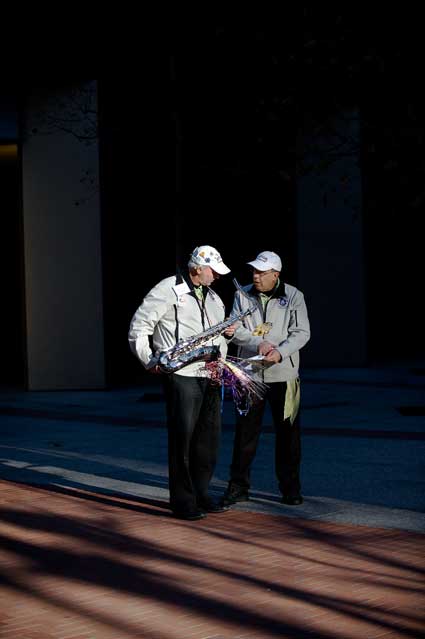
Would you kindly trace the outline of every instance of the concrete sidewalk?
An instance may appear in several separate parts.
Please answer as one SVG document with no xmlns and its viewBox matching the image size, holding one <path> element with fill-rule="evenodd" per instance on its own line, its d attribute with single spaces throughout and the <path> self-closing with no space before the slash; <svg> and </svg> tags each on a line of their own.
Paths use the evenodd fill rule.
<svg viewBox="0 0 425 639">
<path fill-rule="evenodd" d="M 303 451 L 302 480 L 305 503 L 295 509 L 281 505 L 274 475 L 274 438 L 270 413 L 266 412 L 264 428 L 252 473 L 252 502 L 239 505 L 238 509 L 339 522 L 392 527 L 420 532 L 425 530 L 425 416 L 425 376 L 413 374 L 409 367 L 377 369 L 320 369 L 305 371 L 302 385 L 303 407 L 302 413 Z M 167 501 L 167 447 L 165 425 L 165 411 L 160 387 L 153 382 L 142 387 L 98 392 L 44 392 L 34 393 L 3 392 L 0 397 L 1 442 L 0 447 L 0 476 L 19 481 L 81 487 Z M 224 401 L 223 433 L 219 460 L 211 489 L 219 495 L 226 486 L 232 450 L 234 414 L 233 401 Z"/>
<path fill-rule="evenodd" d="M 425 631 L 423 608 L 425 586 L 424 379 L 422 369 L 396 368 L 379 369 L 313 370 L 304 372 L 302 425 L 304 454 L 302 479 L 305 504 L 294 508 L 280 504 L 273 468 L 273 434 L 268 413 L 252 476 L 252 501 L 237 506 L 234 510 L 191 523 L 173 519 L 168 509 L 166 431 L 164 425 L 164 408 L 159 388 L 154 385 L 101 392 L 22 393 L 11 390 L 0 392 L 0 636 L 24 639 L 122 639 L 141 637 L 148 639 L 265 639 L 281 637 L 349 638 L 353 637 L 422 637 Z M 211 490 L 220 494 L 226 485 L 233 438 L 233 405 L 224 402 L 222 447 Z"/>
</svg>

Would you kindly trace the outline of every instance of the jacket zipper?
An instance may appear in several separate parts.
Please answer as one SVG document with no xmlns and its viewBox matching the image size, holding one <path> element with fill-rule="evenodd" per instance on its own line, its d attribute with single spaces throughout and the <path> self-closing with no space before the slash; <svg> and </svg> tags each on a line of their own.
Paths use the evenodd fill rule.
<svg viewBox="0 0 425 639">
<path fill-rule="evenodd" d="M 263 310 L 263 319 L 265 323 L 266 321 L 266 312 L 268 304 L 270 300 L 268 300 Z M 291 355 L 289 357 L 292 367 L 295 368 L 294 362 Z M 295 316 L 296 326 L 298 326 L 297 311 L 295 311 Z M 264 370 L 263 372 L 263 382 L 264 380 Z M 263 339 L 264 341 L 265 337 L 263 334 Z"/>
<path fill-rule="evenodd" d="M 266 323 L 266 319 L 267 309 L 268 304 L 271 298 L 269 298 L 264 306 L 263 308 L 262 306 L 263 323 Z M 265 371 L 263 368 L 262 373 L 262 381 L 265 382 Z M 264 333 L 262 337 L 264 341 L 265 339 L 265 335 Z M 261 300 L 259 303 L 261 304 Z"/>
</svg>

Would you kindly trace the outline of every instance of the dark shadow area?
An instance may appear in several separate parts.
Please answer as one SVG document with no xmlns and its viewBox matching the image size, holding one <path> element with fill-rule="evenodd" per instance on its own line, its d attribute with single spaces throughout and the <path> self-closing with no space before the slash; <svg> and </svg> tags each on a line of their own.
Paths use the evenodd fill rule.
<svg viewBox="0 0 425 639">
<path fill-rule="evenodd" d="M 0 410 L 0 416 L 17 416 L 26 418 L 81 423 L 105 424 L 123 427 L 141 427 L 166 428 L 165 421 L 148 418 L 127 416 L 123 417 L 116 417 L 109 415 L 75 414 L 73 415 L 68 412 L 55 409 L 51 410 L 28 408 L 21 408 L 2 406 Z M 375 429 L 336 427 L 309 427 L 303 426 L 302 431 L 303 435 L 312 436 L 351 437 L 363 438 L 413 440 L 421 441 L 425 440 L 425 433 L 416 431 L 403 431 Z M 404 416 L 421 416 L 425 414 L 425 407 L 401 407 L 397 410 Z M 302 410 L 316 410 L 320 408 L 332 408 L 349 405 L 342 402 L 311 406 L 303 406 Z M 274 425 L 265 423 L 262 429 L 263 433 L 274 433 Z M 234 431 L 234 423 L 226 421 L 222 425 L 222 430 Z M 159 400 L 156 395 L 149 395 L 147 400 L 141 399 L 140 402 L 155 403 Z"/>
<path fill-rule="evenodd" d="M 4 124 L 4 110 L 7 106 L 7 102 L 0 89 L 0 200 L 1 216 L 0 249 L 0 271 L 2 275 L 2 295 L 7 311 L 0 314 L 0 331 L 2 335 L 7 337 L 3 340 L 2 352 L 2 365 L 0 369 L 0 384 L 23 389 L 25 384 L 24 326 L 24 281 L 22 253 L 20 248 L 23 241 L 23 232 L 21 214 L 20 158 L 16 131 L 11 139 L 2 141 L 1 130 L 1 124 Z M 9 120 L 17 120 L 16 105 L 11 105 Z M 10 122 L 11 126 L 17 127 L 17 122 Z"/>
<path fill-rule="evenodd" d="M 120 427 L 127 426 L 134 426 L 165 427 L 164 421 L 155 420 L 150 418 L 146 419 L 141 415 L 140 417 L 124 416 L 126 417 L 108 415 L 78 414 L 73 414 L 66 410 L 51 409 L 53 410 L 30 408 L 21 408 L 2 406 L 0 409 L 0 416 L 16 416 L 34 419 L 53 420 L 57 421 L 74 422 L 115 425 Z"/>
<path fill-rule="evenodd" d="M 417 416 L 425 416 L 425 406 L 403 406 L 398 408 L 398 410 L 400 414 L 407 417 L 412 416 L 416 417 Z"/>
</svg>

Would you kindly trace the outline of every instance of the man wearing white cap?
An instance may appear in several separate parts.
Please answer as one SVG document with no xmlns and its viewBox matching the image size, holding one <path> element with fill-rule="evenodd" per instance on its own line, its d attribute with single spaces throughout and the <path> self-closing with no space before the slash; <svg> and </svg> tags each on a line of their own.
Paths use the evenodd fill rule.
<svg viewBox="0 0 425 639">
<path fill-rule="evenodd" d="M 221 427 L 221 397 L 220 388 L 212 383 L 206 375 L 204 362 L 197 361 L 188 364 L 174 372 L 162 374 L 167 410 L 170 506 L 175 516 L 189 520 L 201 519 L 208 513 L 223 513 L 227 508 L 213 500 L 208 494 L 208 488 L 215 468 Z M 216 249 L 207 245 L 194 248 L 190 256 L 187 271 L 164 279 L 151 289 L 132 318 L 129 333 L 130 347 L 146 369 L 154 373 L 162 372 L 158 364 L 158 354 L 172 347 L 180 341 L 188 339 L 223 321 L 225 317 L 224 305 L 218 295 L 211 290 L 210 285 L 221 276 L 230 272 Z M 221 356 L 226 357 L 227 343 L 224 337 L 220 335 L 211 339 L 210 345 L 219 346 Z M 226 334 L 232 334 L 231 328 Z"/>
<path fill-rule="evenodd" d="M 300 481 L 301 441 L 298 415 L 300 394 L 299 367 L 299 351 L 310 339 L 309 321 L 303 294 L 294 287 L 280 280 L 282 265 L 280 257 L 272 251 L 262 251 L 249 265 L 253 267 L 253 283 L 236 292 L 232 312 L 238 314 L 248 308 L 255 309 L 234 332 L 234 343 L 238 345 L 238 356 L 245 359 L 257 356 L 252 365 L 257 366 L 258 376 L 269 386 L 264 399 L 253 404 L 245 415 L 237 414 L 233 454 L 228 487 L 222 500 L 223 504 L 228 506 L 249 499 L 250 469 L 255 456 L 260 434 L 266 399 L 270 404 L 276 433 L 275 450 L 275 468 L 283 503 L 289 505 L 299 505 L 303 502 Z"/>
</svg>

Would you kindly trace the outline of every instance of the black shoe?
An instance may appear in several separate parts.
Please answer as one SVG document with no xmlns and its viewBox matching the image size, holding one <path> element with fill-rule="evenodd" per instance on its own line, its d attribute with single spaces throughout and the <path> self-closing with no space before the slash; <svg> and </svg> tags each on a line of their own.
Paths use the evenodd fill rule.
<svg viewBox="0 0 425 639">
<path fill-rule="evenodd" d="M 211 513 L 221 513 L 229 510 L 229 506 L 217 502 L 210 497 L 200 498 L 196 501 L 199 508 L 202 512 Z"/>
<path fill-rule="evenodd" d="M 230 506 L 240 502 L 248 501 L 250 499 L 249 494 L 247 489 L 236 485 L 231 483 L 226 491 L 223 496 L 220 503 L 224 506 Z"/>
<path fill-rule="evenodd" d="M 300 505 L 303 503 L 303 497 L 300 495 L 287 495 L 283 494 L 281 499 L 282 503 L 293 506 Z"/>
<path fill-rule="evenodd" d="M 177 518 L 192 521 L 198 520 L 202 519 L 206 517 L 206 513 L 197 508 L 193 507 L 187 508 L 181 508 L 173 510 L 173 515 Z"/>
</svg>

